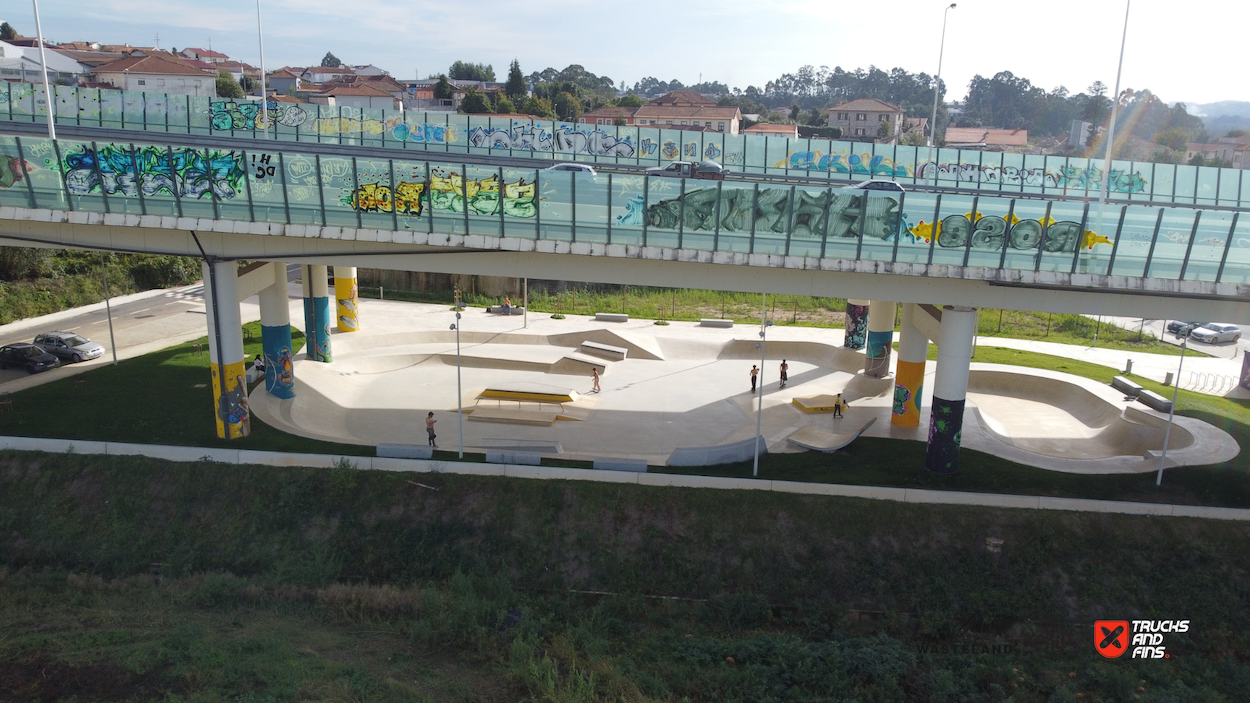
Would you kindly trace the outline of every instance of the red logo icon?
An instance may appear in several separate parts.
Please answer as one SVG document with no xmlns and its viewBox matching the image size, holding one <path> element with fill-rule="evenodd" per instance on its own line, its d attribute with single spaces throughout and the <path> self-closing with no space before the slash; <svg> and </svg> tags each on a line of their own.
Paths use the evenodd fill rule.
<svg viewBox="0 0 1250 703">
<path fill-rule="evenodd" d="M 1107 658 L 1112 659 L 1120 657 L 1127 651 L 1130 631 L 1129 622 L 1124 620 L 1099 620 L 1094 623 L 1094 644 L 1098 653 Z"/>
</svg>

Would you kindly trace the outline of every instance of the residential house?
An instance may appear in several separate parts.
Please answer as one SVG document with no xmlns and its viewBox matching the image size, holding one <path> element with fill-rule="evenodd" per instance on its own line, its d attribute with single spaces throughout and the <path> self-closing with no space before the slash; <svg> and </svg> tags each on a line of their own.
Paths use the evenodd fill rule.
<svg viewBox="0 0 1250 703">
<path fill-rule="evenodd" d="M 619 119 L 623 125 L 632 125 L 634 113 L 638 108 L 628 107 L 608 107 L 604 106 L 584 113 L 578 118 L 578 123 L 596 125 L 616 125 Z"/>
<path fill-rule="evenodd" d="M 843 139 L 854 141 L 881 141 L 885 143 L 895 143 L 903 130 L 904 112 L 899 106 L 873 98 L 861 98 L 829 107 L 827 122 L 828 126 L 841 128 Z M 886 123 L 885 136 L 882 137 L 882 123 Z"/>
<path fill-rule="evenodd" d="M 742 130 L 744 134 L 756 134 L 781 137 L 798 138 L 798 124 L 784 124 L 758 123 Z"/>
<path fill-rule="evenodd" d="M 1191 144 L 1187 145 L 1186 159 L 1192 158 L 1192 154 L 1195 153 L 1194 147 L 1206 147 L 1211 149 L 1204 149 L 1199 153 L 1203 153 L 1204 158 L 1216 157 L 1231 165 L 1231 168 L 1242 169 L 1250 168 L 1250 134 L 1236 137 L 1220 137 L 1212 144 Z"/>
<path fill-rule="evenodd" d="M 405 109 L 433 112 L 458 112 L 460 103 L 467 91 L 463 88 L 458 87 L 452 82 L 451 98 L 439 100 L 434 98 L 434 87 L 438 82 L 437 78 L 399 81 L 408 91 L 403 103 Z"/>
<path fill-rule="evenodd" d="M 375 75 L 360 75 L 344 76 L 329 82 L 322 84 L 321 89 L 323 93 L 337 86 L 368 86 L 382 91 L 389 94 L 393 98 L 401 103 L 408 97 L 406 86 L 386 74 L 379 74 Z"/>
<path fill-rule="evenodd" d="M 42 82 L 42 65 L 39 48 L 21 47 L 8 42 L 0 41 L 0 79 L 33 83 Z M 74 60 L 54 51 L 46 50 L 49 82 L 65 85 L 74 85 L 87 70 L 85 66 Z"/>
<path fill-rule="evenodd" d="M 216 96 L 216 74 L 194 68 L 164 52 L 148 55 L 140 51 L 135 51 L 125 58 L 102 65 L 91 71 L 90 75 L 94 81 L 109 84 L 117 89 L 133 91 L 212 96 Z"/>
<path fill-rule="evenodd" d="M 986 148 L 998 151 L 1009 151 L 1028 146 L 1028 135 L 1027 130 L 1019 129 L 1003 129 L 976 127 L 970 128 L 948 127 L 945 134 L 945 145 L 949 148 L 972 149 Z"/>
<path fill-rule="evenodd" d="M 59 46 L 50 50 L 60 55 L 78 62 L 88 70 L 93 69 L 105 64 L 125 58 L 126 54 L 119 52 L 82 49 L 66 49 Z"/>
<path fill-rule="evenodd" d="M 304 69 L 295 67 L 284 67 L 267 74 L 267 88 L 271 91 L 281 94 L 287 94 L 292 93 L 301 89 L 300 76 Z"/>
<path fill-rule="evenodd" d="M 699 127 L 706 131 L 713 131 L 738 134 L 742 116 L 738 107 L 722 107 L 698 94 L 690 91 L 675 91 L 652 100 L 635 110 L 633 120 L 634 125 L 672 129 L 691 129 Z"/>
<path fill-rule="evenodd" d="M 329 67 L 315 66 L 304 69 L 299 76 L 300 80 L 309 84 L 318 85 L 346 76 L 355 75 L 354 70 L 349 67 Z"/>
<path fill-rule="evenodd" d="M 1185 160 L 1188 161 L 1196 155 L 1200 155 L 1205 159 L 1217 158 L 1220 150 L 1220 145 L 1215 143 L 1187 143 L 1186 147 Z"/>
<path fill-rule="evenodd" d="M 187 48 L 177 53 L 180 56 L 187 59 L 203 61 L 210 64 L 218 64 L 228 60 L 229 56 L 223 53 L 199 48 Z"/>
<path fill-rule="evenodd" d="M 380 89 L 367 85 L 334 85 L 318 94 L 311 95 L 310 100 L 315 103 L 349 107 L 395 110 L 399 109 L 400 102 L 388 93 Z M 326 97 L 331 100 L 322 102 Z"/>
<path fill-rule="evenodd" d="M 365 76 L 390 76 L 389 72 L 374 65 L 368 64 L 369 65 L 350 66 L 356 75 Z"/>
</svg>

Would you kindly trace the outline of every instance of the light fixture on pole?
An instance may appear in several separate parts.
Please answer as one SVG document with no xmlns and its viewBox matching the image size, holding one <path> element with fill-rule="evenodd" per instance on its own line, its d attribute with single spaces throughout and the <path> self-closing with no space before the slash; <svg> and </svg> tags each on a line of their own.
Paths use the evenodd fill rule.
<svg viewBox="0 0 1250 703">
<path fill-rule="evenodd" d="M 263 125 L 263 132 L 264 138 L 268 139 L 268 125 L 270 118 L 270 114 L 268 109 L 267 88 L 265 66 L 263 54 L 263 32 L 261 14 L 260 0 L 257 0 L 258 32 L 260 59 L 261 89 L 261 111 L 264 118 Z"/>
<path fill-rule="evenodd" d="M 944 52 L 944 40 L 948 11 L 956 7 L 956 3 L 952 3 L 944 10 L 943 19 L 943 25 L 940 44 L 938 71 L 934 81 L 934 87 L 935 95 L 929 133 L 927 162 L 929 167 L 934 173 L 934 186 L 937 182 L 937 170 L 933 160 L 933 149 L 936 139 L 936 120 L 941 84 L 941 69 Z"/>
<path fill-rule="evenodd" d="M 762 429 L 762 401 L 764 380 L 763 375 L 764 371 L 766 348 L 766 329 L 772 323 L 766 319 L 767 311 L 766 293 L 762 296 L 761 329 L 759 333 L 761 340 L 759 347 L 761 348 L 761 360 L 758 372 L 757 430 L 754 454 L 753 477 L 758 475 L 758 470 Z"/>
<path fill-rule="evenodd" d="M 37 0 L 32 0 L 42 72 L 43 82 L 45 90 L 47 129 L 49 139 L 56 139 L 54 120 L 55 99 L 50 87 L 44 42 L 42 33 Z"/>
<path fill-rule="evenodd" d="M 1178 395 L 1179 387 L 1185 354 L 1187 347 L 1188 336 L 1182 337 L 1181 348 L 1181 354 L 1176 377 L 1174 380 L 1174 390 L 1167 428 L 1165 434 L 1163 448 L 1161 452 L 1160 466 L 1158 472 L 1156 482 L 1156 486 L 1160 486 L 1165 466 L 1168 447 L 1170 440 L 1170 435 L 1174 421 L 1175 407 Z"/>
<path fill-rule="evenodd" d="M 1131 0 L 1126 0 L 1126 8 L 1121 47 L 1116 80 L 1112 100 L 1112 108 L 1105 153 L 1102 183 L 1099 200 L 1100 205 L 1105 203 L 1108 196 L 1115 127 L 1118 108 L 1120 84 L 1124 52 L 1127 35 L 1127 27 L 1131 5 Z"/>
<path fill-rule="evenodd" d="M 463 409 L 462 405 L 463 399 L 461 388 L 461 369 L 460 336 L 459 322 L 461 319 L 459 294 L 455 299 L 456 307 L 455 317 L 457 321 L 450 326 L 456 333 L 457 365 L 457 397 L 458 419 L 459 449 L 459 458 L 463 460 L 464 454 L 463 413 Z"/>
</svg>

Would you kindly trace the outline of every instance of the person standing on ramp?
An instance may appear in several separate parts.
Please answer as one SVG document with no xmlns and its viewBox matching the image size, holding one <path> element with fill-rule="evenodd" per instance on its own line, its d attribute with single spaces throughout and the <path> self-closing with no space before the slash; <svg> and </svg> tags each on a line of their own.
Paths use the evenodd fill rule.
<svg viewBox="0 0 1250 703">
<path fill-rule="evenodd" d="M 434 419 L 434 412 L 429 412 L 425 421 L 425 423 L 428 435 L 429 446 L 433 447 L 437 447 L 435 442 L 436 436 L 434 428 L 434 424 L 438 421 Z"/>
</svg>

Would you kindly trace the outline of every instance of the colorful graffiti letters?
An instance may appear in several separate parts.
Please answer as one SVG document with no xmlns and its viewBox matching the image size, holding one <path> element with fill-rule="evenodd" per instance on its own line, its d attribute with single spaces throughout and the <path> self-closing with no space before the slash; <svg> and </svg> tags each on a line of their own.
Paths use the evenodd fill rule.
<svg viewBox="0 0 1250 703">
<path fill-rule="evenodd" d="M 197 198 L 211 193 L 221 199 L 232 199 L 239 193 L 245 173 L 241 156 L 235 152 L 181 148 L 169 149 L 153 146 L 137 148 L 133 153 L 124 147 L 104 145 L 95 150 L 83 144 L 79 151 L 65 154 L 60 165 L 71 194 L 85 195 L 102 189 L 104 193 L 136 196 L 141 192 L 148 196 L 160 193 Z"/>
<path fill-rule="evenodd" d="M 488 148 L 537 151 L 553 151 L 563 153 L 585 153 L 598 156 L 632 157 L 636 154 L 631 137 L 618 138 L 598 129 L 587 132 L 562 126 L 552 134 L 530 125 L 516 127 L 512 130 L 475 128 L 469 133 L 469 142 L 472 146 Z"/>
<path fill-rule="evenodd" d="M 387 183 L 365 183 L 344 199 L 344 203 L 361 212 L 395 212 L 408 215 L 421 216 L 424 201 L 435 209 L 463 213 L 466 202 L 471 213 L 482 215 L 499 215 L 501 203 L 500 184 L 497 176 L 476 180 L 466 180 L 458 173 L 439 170 L 431 174 L 431 182 L 399 182 L 393 194 Z M 503 184 L 502 212 L 509 217 L 534 218 L 537 210 L 535 185 L 520 179 L 515 182 Z"/>
<path fill-rule="evenodd" d="M 416 124 L 397 123 L 392 127 L 392 137 L 400 141 L 408 141 L 419 143 L 450 144 L 459 140 L 455 127 L 440 125 L 433 125 L 424 123 Z"/>
</svg>

